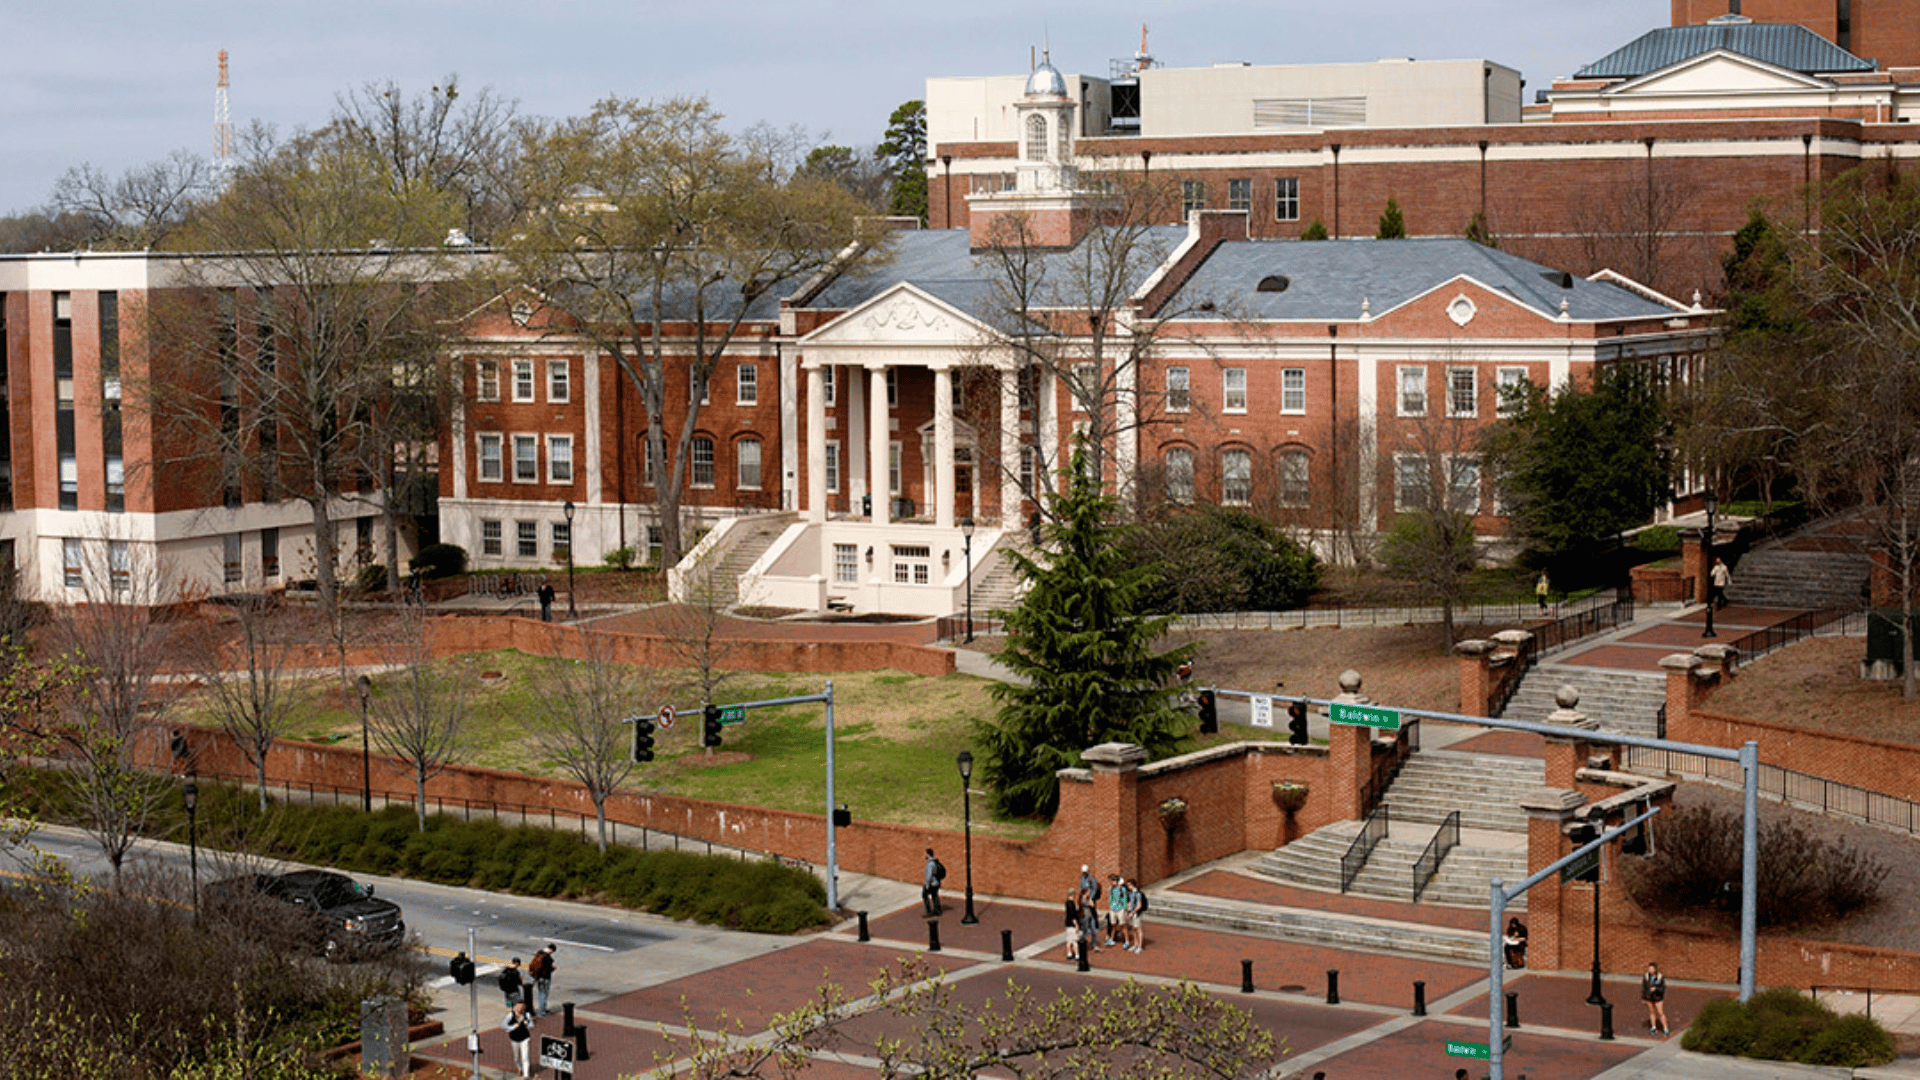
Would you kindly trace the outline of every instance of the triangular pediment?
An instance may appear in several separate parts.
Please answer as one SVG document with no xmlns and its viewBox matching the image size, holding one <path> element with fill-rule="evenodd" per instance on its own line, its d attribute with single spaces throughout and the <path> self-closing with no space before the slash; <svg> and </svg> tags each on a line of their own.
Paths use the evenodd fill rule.
<svg viewBox="0 0 1920 1080">
<path fill-rule="evenodd" d="M 910 283 L 897 283 L 801 338 L 801 346 L 810 352 L 823 348 L 852 348 L 977 349 L 991 336 L 977 319 Z"/>
<path fill-rule="evenodd" d="M 1714 49 L 1609 88 L 1604 93 L 1614 97 L 1743 92 L 1830 90 L 1833 84 L 1828 81 L 1779 67 L 1724 49 Z"/>
</svg>

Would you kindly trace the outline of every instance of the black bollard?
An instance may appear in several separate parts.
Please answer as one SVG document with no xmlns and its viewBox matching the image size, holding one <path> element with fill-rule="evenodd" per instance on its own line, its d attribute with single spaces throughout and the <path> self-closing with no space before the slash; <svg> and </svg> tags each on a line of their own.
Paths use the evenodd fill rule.
<svg viewBox="0 0 1920 1080">
<path fill-rule="evenodd" d="M 1615 1037 L 1613 1022 L 1613 1006 L 1611 1002 L 1607 1002 L 1600 1005 L 1601 1015 L 1601 1027 L 1599 1037 L 1600 1041 L 1613 1041 Z"/>
<path fill-rule="evenodd" d="M 571 1036 L 575 1044 L 576 1054 L 576 1061 L 584 1062 L 590 1059 L 587 1040 L 587 1025 L 582 1024 L 574 1027 Z"/>
<path fill-rule="evenodd" d="M 941 952 L 941 946 L 938 919 L 927 922 L 928 932 L 928 952 Z"/>
<path fill-rule="evenodd" d="M 870 941 L 867 910 L 857 911 L 858 923 L 858 932 L 857 941 L 864 943 Z"/>
<path fill-rule="evenodd" d="M 1519 995 L 1514 991 L 1505 992 L 1506 1014 L 1505 1027 L 1518 1028 L 1522 1026 L 1519 1019 L 1517 999 Z"/>
<path fill-rule="evenodd" d="M 1077 971 L 1082 972 L 1086 972 L 1090 970 L 1088 954 L 1090 951 L 1090 947 L 1083 943 L 1078 951 L 1077 962 Z"/>
<path fill-rule="evenodd" d="M 1253 974 L 1253 959 L 1241 959 L 1241 985 L 1240 989 L 1242 993 L 1253 993 L 1255 988 Z"/>
<path fill-rule="evenodd" d="M 1426 999 L 1426 985 L 1424 981 L 1414 981 L 1413 985 L 1414 997 L 1414 1003 L 1412 1015 L 1419 1016 L 1427 1016 Z"/>
<path fill-rule="evenodd" d="M 522 990 L 523 1000 L 529 1016 L 537 1015 L 535 1011 L 535 987 L 532 981 L 528 980 L 523 985 Z"/>
<path fill-rule="evenodd" d="M 574 1017 L 574 1002 L 564 1002 L 562 1008 L 563 1022 L 562 1037 L 572 1037 L 576 1027 Z"/>
<path fill-rule="evenodd" d="M 1002 929 L 1000 933 L 1001 939 L 1001 958 L 1003 962 L 1010 962 L 1015 959 L 1012 941 L 1013 932 L 1009 929 Z"/>
<path fill-rule="evenodd" d="M 1337 969 L 1329 969 L 1327 973 L 1327 984 L 1326 1003 L 1330 1005 L 1337 1005 L 1341 1003 L 1338 990 L 1339 973 Z"/>
</svg>

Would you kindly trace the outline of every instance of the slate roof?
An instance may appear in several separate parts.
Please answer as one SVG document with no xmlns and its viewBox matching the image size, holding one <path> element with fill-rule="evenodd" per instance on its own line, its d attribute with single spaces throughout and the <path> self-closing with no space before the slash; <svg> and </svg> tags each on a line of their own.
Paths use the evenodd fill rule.
<svg viewBox="0 0 1920 1080">
<path fill-rule="evenodd" d="M 1750 22 L 1725 23 L 1659 28 L 1575 72 L 1575 79 L 1598 78 L 1632 79 L 1716 49 L 1723 49 L 1782 68 L 1805 74 L 1876 71 L 1875 62 L 1851 54 L 1800 25 Z"/>
<path fill-rule="evenodd" d="M 1343 322 L 1360 318 L 1362 298 L 1376 317 L 1463 274 L 1518 301 L 1546 318 L 1559 318 L 1561 299 L 1569 301 L 1569 317 L 1580 321 L 1672 316 L 1675 310 L 1618 285 L 1572 277 L 1570 287 L 1562 288 L 1560 271 L 1463 238 L 1430 238 L 1401 240 L 1239 241 L 1221 244 L 1184 286 L 1180 303 L 1190 311 L 1185 317 Z M 1286 289 L 1276 292 L 1259 292 L 1257 285 L 1272 274 L 1287 277 Z M 1218 314 L 1192 311 L 1198 304 L 1211 301 Z"/>
</svg>

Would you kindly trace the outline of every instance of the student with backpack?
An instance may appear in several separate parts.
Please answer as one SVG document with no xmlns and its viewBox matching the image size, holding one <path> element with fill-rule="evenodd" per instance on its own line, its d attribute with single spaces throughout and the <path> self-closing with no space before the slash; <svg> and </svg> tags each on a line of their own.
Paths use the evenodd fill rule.
<svg viewBox="0 0 1920 1080">
<path fill-rule="evenodd" d="M 927 916 L 934 917 L 941 915 L 943 910 L 940 895 L 940 887 L 946 875 L 946 868 L 936 857 L 932 848 L 927 848 L 926 853 L 926 861 L 924 870 L 922 895 L 924 912 Z"/>
</svg>

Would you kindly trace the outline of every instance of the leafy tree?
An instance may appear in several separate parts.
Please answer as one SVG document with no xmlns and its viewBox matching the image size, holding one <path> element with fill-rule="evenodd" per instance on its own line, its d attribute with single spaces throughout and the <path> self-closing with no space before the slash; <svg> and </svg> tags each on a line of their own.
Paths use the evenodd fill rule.
<svg viewBox="0 0 1920 1080">
<path fill-rule="evenodd" d="M 1471 515 L 1442 508 L 1397 514 L 1377 553 L 1387 574 L 1414 581 L 1424 595 L 1442 604 L 1442 633 L 1449 644 L 1454 640 L 1453 610 L 1463 599 L 1466 584 L 1476 563 L 1475 532 Z"/>
<path fill-rule="evenodd" d="M 1477 210 L 1468 222 L 1463 235 L 1468 239 L 1487 247 L 1498 248 L 1499 244 L 1489 225 L 1483 212 Z"/>
<path fill-rule="evenodd" d="M 824 145 L 813 148 L 796 171 L 796 176 L 832 183 L 843 187 L 876 213 L 887 212 L 893 180 L 882 161 L 843 145 Z"/>
<path fill-rule="evenodd" d="M 928 182 L 925 161 L 927 147 L 925 102 L 917 99 L 902 103 L 891 113 L 885 135 L 874 152 L 892 179 L 888 200 L 889 212 L 895 215 L 912 216 L 925 221 L 928 209 Z"/>
<path fill-rule="evenodd" d="M 1390 195 L 1385 207 L 1379 219 L 1376 234 L 1376 239 L 1401 239 L 1407 236 L 1403 215 L 1396 198 Z"/>
<path fill-rule="evenodd" d="M 1441 604 L 1442 634 L 1448 648 L 1454 641 L 1454 608 L 1464 599 L 1467 583 L 1476 563 L 1475 522 L 1483 498 L 1479 457 L 1473 453 L 1473 432 L 1464 420 L 1429 414 L 1404 434 L 1403 448 L 1393 454 L 1396 507 L 1400 510 L 1376 552 L 1388 574 L 1413 581 L 1425 597 Z"/>
<path fill-rule="evenodd" d="M 1203 504 L 1167 515 L 1122 535 L 1121 546 L 1131 564 L 1151 570 L 1153 577 L 1143 595 L 1143 610 L 1171 613 L 1284 610 L 1301 604 L 1318 584 L 1320 567 L 1315 555 L 1245 509 Z"/>
<path fill-rule="evenodd" d="M 1643 523 L 1671 495 L 1672 469 L 1667 420 L 1658 374 L 1645 365 L 1622 363 L 1598 370 L 1590 388 L 1568 384 L 1552 393 L 1525 383 L 1502 400 L 1506 416 L 1486 430 L 1480 445 L 1517 535 L 1553 561 L 1592 551 L 1627 528 Z"/>
<path fill-rule="evenodd" d="M 976 738 L 983 750 L 983 774 L 1001 813 L 1019 816 L 1053 813 L 1059 800 L 1056 770 L 1077 765 L 1082 750 L 1102 742 L 1121 741 L 1140 745 L 1156 758 L 1178 751 L 1187 741 L 1189 716 L 1170 706 L 1170 683 L 1189 646 L 1158 654 L 1153 646 L 1166 631 L 1170 617 L 1148 615 L 1144 600 L 1152 571 L 1127 565 L 1118 542 L 1122 530 L 1113 523 L 1116 505 L 1086 468 L 1086 449 L 1076 447 L 1066 494 L 1049 496 L 1051 519 L 1044 529 L 1042 550 L 1031 557 L 1015 549 L 1006 552 L 1029 587 L 1020 605 L 1007 614 L 1008 644 L 996 657 L 1024 681 L 993 686 L 1000 714 L 976 726 Z"/>
<path fill-rule="evenodd" d="M 1323 241 L 1329 239 L 1329 233 L 1324 223 L 1320 218 L 1316 217 L 1300 235 L 1300 240 L 1315 241 Z"/>
</svg>

